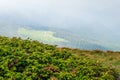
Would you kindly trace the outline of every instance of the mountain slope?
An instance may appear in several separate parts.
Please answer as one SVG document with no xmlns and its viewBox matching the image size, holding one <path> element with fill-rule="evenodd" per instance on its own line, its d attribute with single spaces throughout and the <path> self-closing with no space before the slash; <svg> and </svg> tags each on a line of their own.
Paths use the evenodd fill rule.
<svg viewBox="0 0 120 80">
<path fill-rule="evenodd" d="M 16 36 L 20 37 L 19 36 L 23 38 L 28 38 L 28 37 L 32 39 L 41 41 L 45 43 L 59 45 L 57 46 L 63 47 L 67 47 L 76 48 L 83 49 L 92 50 L 96 49 L 105 50 L 113 50 L 118 51 L 120 50 L 120 46 L 112 43 L 101 41 L 103 40 L 98 40 L 92 39 L 88 37 L 84 36 L 80 34 L 79 35 L 67 30 L 58 28 L 50 27 L 41 26 L 35 25 L 21 26 L 23 25 L 8 25 L 2 24 L 4 25 L 0 25 L 0 34 L 3 35 L 13 37 L 11 36 Z M 45 37 L 46 36 L 48 37 Z"/>
<path fill-rule="evenodd" d="M 96 59 L 93 60 L 90 56 L 86 56 L 91 53 L 102 55 L 100 53 L 104 54 L 100 51 L 92 51 L 94 52 L 88 51 L 83 51 L 66 48 L 58 48 L 55 46 L 41 43 L 37 41 L 32 41 L 28 39 L 24 40 L 15 37 L 11 38 L 5 37 L 0 36 L 0 79 L 3 80 L 13 79 L 16 80 L 58 80 L 74 80 L 72 79 L 79 80 L 87 80 L 92 79 L 97 80 L 101 79 L 106 80 L 110 79 L 113 80 L 117 80 L 119 77 L 119 75 L 115 69 L 110 66 L 111 67 L 107 67 L 105 66 L 101 63 L 99 63 L 99 58 L 97 62 L 96 63 Z M 103 53 L 105 54 L 109 54 L 110 53 Z M 85 52 L 86 54 L 86 55 L 84 54 Z M 79 51 L 79 55 L 78 53 Z"/>
</svg>

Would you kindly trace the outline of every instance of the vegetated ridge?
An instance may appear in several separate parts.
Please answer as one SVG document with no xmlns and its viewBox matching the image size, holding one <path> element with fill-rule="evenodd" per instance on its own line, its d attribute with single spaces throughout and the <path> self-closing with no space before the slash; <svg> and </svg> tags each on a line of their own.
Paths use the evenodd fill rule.
<svg viewBox="0 0 120 80">
<path fill-rule="evenodd" d="M 120 46 L 118 41 L 117 44 L 113 42 L 109 41 L 109 40 L 113 40 L 114 41 L 113 37 L 112 39 L 111 37 L 108 41 L 105 41 L 101 39 L 98 39 L 90 38 L 92 35 L 90 37 L 90 33 L 88 38 L 88 36 L 86 34 L 82 35 L 83 31 L 81 32 L 82 31 L 78 31 L 82 33 L 77 33 L 79 34 L 72 32 L 74 31 L 70 31 L 66 29 L 57 28 L 53 27 L 42 26 L 38 25 L 27 25 L 11 24 L 0 24 L 0 35 L 6 36 L 9 37 L 17 36 L 22 38 L 23 39 L 29 37 L 30 39 L 37 40 L 44 43 L 48 44 L 57 45 L 60 47 L 67 47 L 83 49 L 88 50 L 98 49 L 103 50 L 107 50 L 120 51 Z M 95 32 L 94 34 L 96 34 Z"/>
<path fill-rule="evenodd" d="M 55 45 L 50 45 L 41 43 L 37 41 L 34 41 L 30 39 L 27 39 L 23 40 L 20 38 L 13 37 L 13 38 L 4 37 L 0 36 L 0 80 L 91 80 L 89 79 L 98 80 L 119 80 L 119 75 L 120 59 L 120 52 L 118 52 L 106 51 L 106 52 L 98 50 L 94 50 L 92 51 L 75 49 L 67 48 L 59 48 Z"/>
</svg>

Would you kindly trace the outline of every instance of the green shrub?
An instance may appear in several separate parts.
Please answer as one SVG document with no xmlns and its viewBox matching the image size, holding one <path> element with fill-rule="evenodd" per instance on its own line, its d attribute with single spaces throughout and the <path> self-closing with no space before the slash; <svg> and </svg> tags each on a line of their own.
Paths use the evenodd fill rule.
<svg viewBox="0 0 120 80">
<path fill-rule="evenodd" d="M 115 70 L 105 66 L 104 65 L 84 56 L 79 56 L 74 54 L 71 49 L 64 48 L 60 50 L 55 46 L 50 45 L 41 43 L 37 41 L 25 40 L 23 40 L 20 38 L 13 37 L 15 38 L 0 37 L 0 80 L 49 80 L 53 78 L 56 80 L 91 80 L 89 79 L 98 80 L 113 80 L 117 79 L 119 75 L 118 74 Z M 95 51 L 95 52 L 99 53 L 97 52 L 101 53 L 101 51 Z"/>
</svg>

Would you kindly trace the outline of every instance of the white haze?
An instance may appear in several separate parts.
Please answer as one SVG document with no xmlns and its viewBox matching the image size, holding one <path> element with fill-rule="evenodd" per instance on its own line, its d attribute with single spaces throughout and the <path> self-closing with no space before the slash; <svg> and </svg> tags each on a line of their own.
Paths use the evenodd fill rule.
<svg viewBox="0 0 120 80">
<path fill-rule="evenodd" d="M 120 0 L 0 0 L 0 17 L 2 16 L 1 20 L 3 17 L 5 20 L 5 16 L 9 16 L 10 20 L 23 19 L 33 23 L 33 24 L 37 24 L 49 26 L 60 27 L 68 27 L 66 28 L 73 27 L 81 27 L 85 26 L 90 27 L 97 27 L 102 28 L 106 27 L 114 29 L 119 29 L 120 22 L 120 8 L 119 10 L 120 4 Z"/>
<path fill-rule="evenodd" d="M 120 0 L 0 0 L 0 24 L 6 23 L 11 24 L 20 24 L 39 25 L 51 27 L 64 28 L 72 31 L 81 35 L 96 39 L 100 40 L 104 40 L 108 42 L 120 43 L 120 37 L 119 39 L 120 33 L 120 8 Z"/>
</svg>

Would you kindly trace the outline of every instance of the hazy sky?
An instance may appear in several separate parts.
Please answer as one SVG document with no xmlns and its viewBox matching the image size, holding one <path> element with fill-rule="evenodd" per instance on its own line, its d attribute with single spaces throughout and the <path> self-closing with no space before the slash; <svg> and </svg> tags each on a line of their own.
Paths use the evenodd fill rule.
<svg viewBox="0 0 120 80">
<path fill-rule="evenodd" d="M 18 20 L 18 22 L 21 20 L 35 24 L 38 24 L 46 26 L 63 27 L 69 28 L 70 27 L 86 27 L 86 26 L 91 28 L 98 27 L 106 27 L 110 29 L 120 29 L 119 27 L 120 25 L 120 0 L 0 0 L 0 21 L 7 20 L 14 21 Z"/>
</svg>

